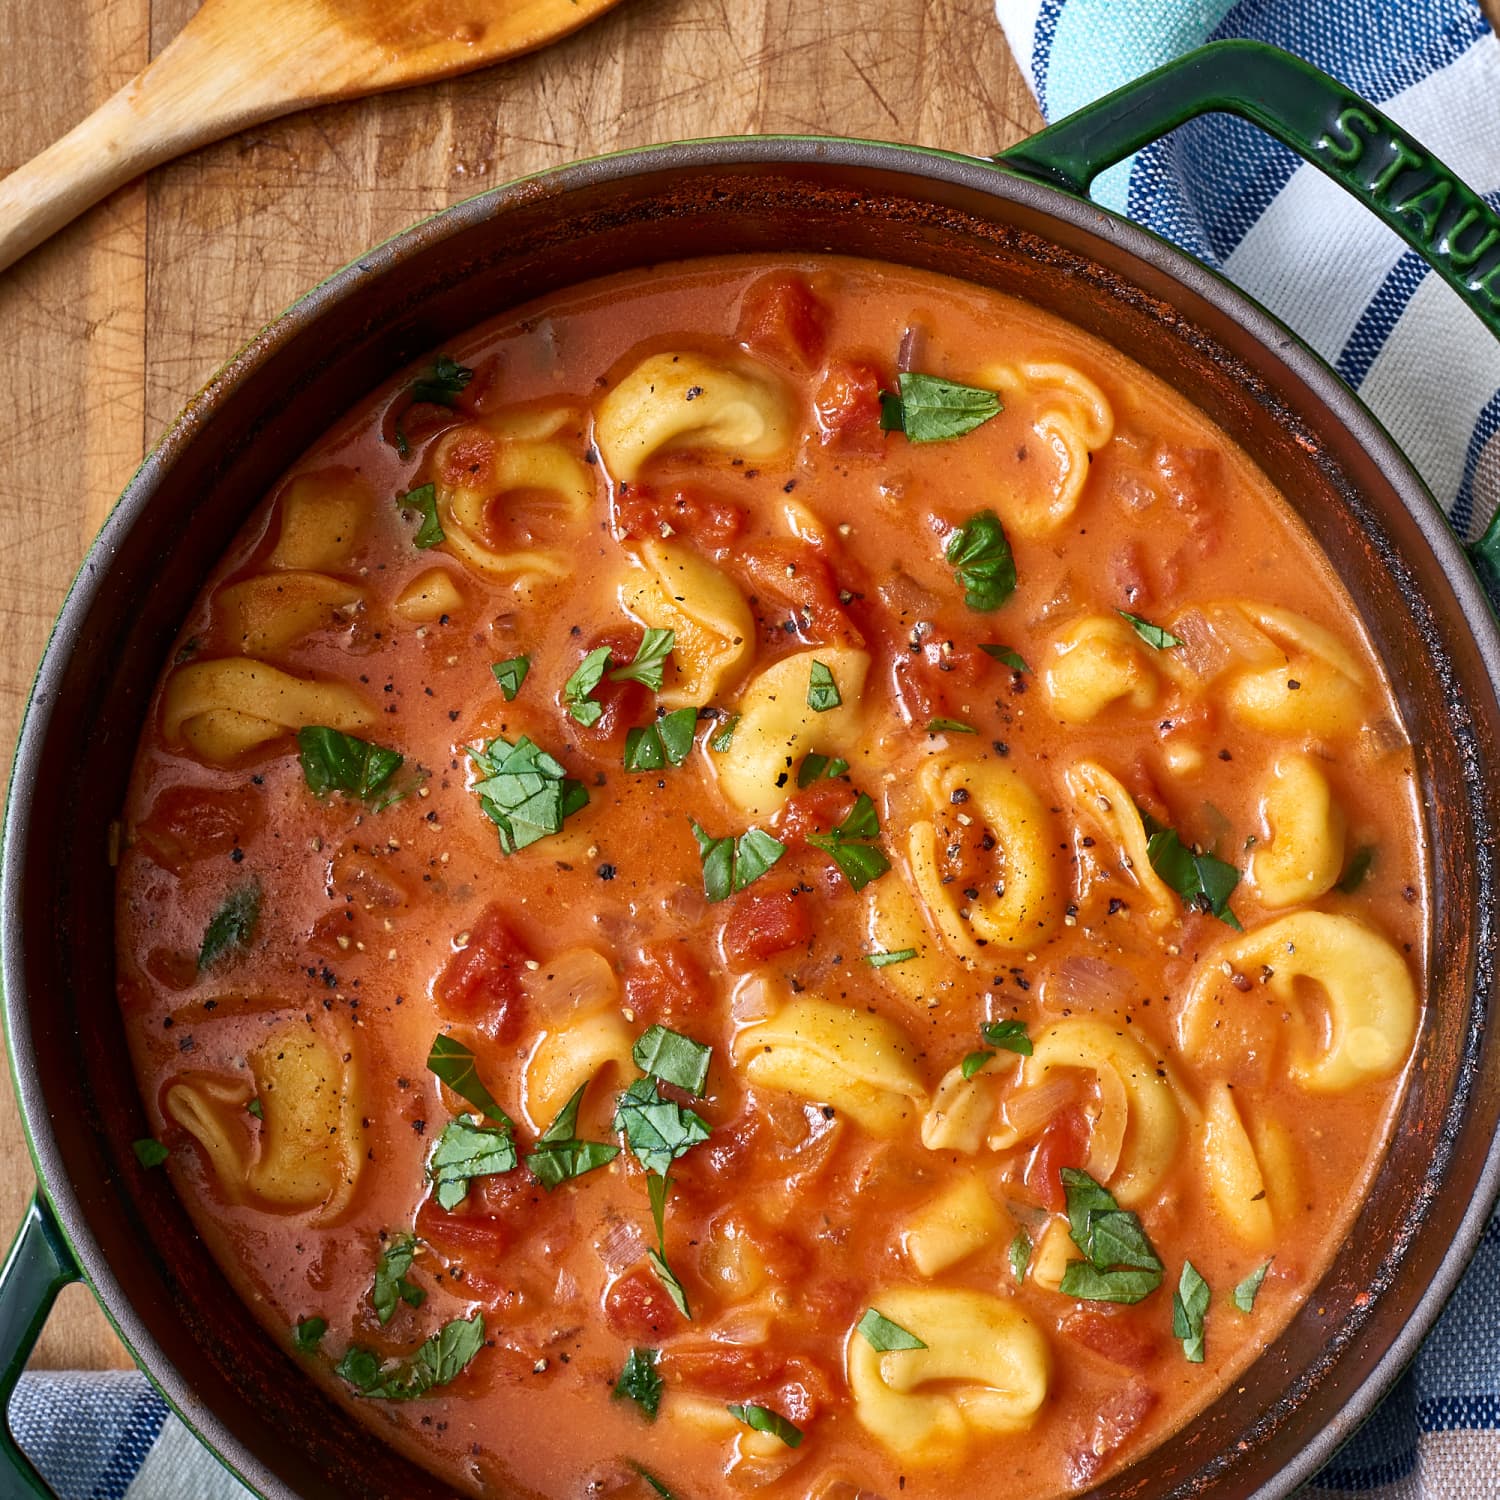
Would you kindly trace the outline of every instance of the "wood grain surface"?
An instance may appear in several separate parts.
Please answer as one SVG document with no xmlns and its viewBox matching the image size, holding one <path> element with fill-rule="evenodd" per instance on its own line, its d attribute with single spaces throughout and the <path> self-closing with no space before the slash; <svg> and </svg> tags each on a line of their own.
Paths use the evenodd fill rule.
<svg viewBox="0 0 1500 1500">
<path fill-rule="evenodd" d="M 988 154 L 1016 141 L 1041 123 L 986 0 L 845 0 L 838 7 L 793 0 L 628 0 L 616 11 L 547 51 L 446 83 L 298 115 L 210 147 L 126 187 L 0 278 L 0 386 L 8 413 L 8 462 L 0 496 L 0 744 L 11 745 L 50 624 L 91 538 L 137 464 L 186 400 L 231 352 L 287 303 L 358 253 L 426 214 L 508 178 L 591 154 L 679 137 L 781 131 L 860 135 Z M 194 9 L 193 0 L 5 0 L 0 6 L 0 172 L 28 160 L 119 87 L 171 39 Z M 34 1363 L 50 1367 L 99 1367 L 129 1362 L 87 1294 L 73 1288 L 52 1317 Z M 9 1235 L 32 1188 L 31 1167 L 7 1083 L 0 1104 L 0 1235 Z"/>
</svg>

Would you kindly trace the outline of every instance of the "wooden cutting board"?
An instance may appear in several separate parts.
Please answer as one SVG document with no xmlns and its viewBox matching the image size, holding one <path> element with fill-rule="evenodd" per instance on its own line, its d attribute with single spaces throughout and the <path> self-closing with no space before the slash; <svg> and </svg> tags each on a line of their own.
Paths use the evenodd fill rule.
<svg viewBox="0 0 1500 1500">
<path fill-rule="evenodd" d="M 202 151 L 129 185 L 0 278 L 0 371 L 8 459 L 0 494 L 0 743 L 7 758 L 50 624 L 92 536 L 144 453 L 194 391 L 259 325 L 346 260 L 420 217 L 509 177 L 596 153 L 680 137 L 746 132 L 822 132 L 921 142 L 963 151 L 994 153 L 1041 124 L 986 0 L 650 0 L 628 0 L 617 10 L 552 49 L 456 81 L 290 117 Z M 155 56 L 192 13 L 194 0 L 5 0 L 0 6 L 0 172 L 34 156 Z M 129 1361 L 87 1294 L 72 1289 L 50 1323 L 35 1362 L 50 1367 L 104 1367 Z M 0 1235 L 8 1239 L 31 1189 L 32 1173 L 7 1083 L 0 1083 Z"/>
</svg>

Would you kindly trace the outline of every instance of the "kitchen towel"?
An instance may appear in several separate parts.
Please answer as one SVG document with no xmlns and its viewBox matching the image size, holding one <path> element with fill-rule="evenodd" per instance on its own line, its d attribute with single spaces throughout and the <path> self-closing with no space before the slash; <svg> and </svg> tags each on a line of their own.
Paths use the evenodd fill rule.
<svg viewBox="0 0 1500 1500">
<path fill-rule="evenodd" d="M 1191 122 L 1099 177 L 1092 191 L 1098 201 L 1166 237 L 1225 274 L 1307 340 L 1360 395 L 1412 460 L 1463 536 L 1481 532 L 1500 503 L 1500 344 L 1413 251 L 1329 178 L 1244 121 L 1219 114 Z M 1307 59 L 1374 103 L 1500 208 L 1500 45 L 1475 0 L 995 0 L 998 19 L 1048 121 L 1057 119 L 1195 47 L 1227 37 L 1272 43 Z M 1361 1432 L 1299 1494 L 1307 1500 L 1492 1500 L 1500 1495 L 1500 1220 L 1490 1222 L 1476 1260 L 1416 1361 Z"/>
</svg>

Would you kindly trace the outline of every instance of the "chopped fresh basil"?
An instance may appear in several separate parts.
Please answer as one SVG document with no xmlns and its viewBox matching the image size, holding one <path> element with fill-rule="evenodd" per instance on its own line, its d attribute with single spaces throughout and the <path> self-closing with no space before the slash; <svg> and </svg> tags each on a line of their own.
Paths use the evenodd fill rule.
<svg viewBox="0 0 1500 1500">
<path fill-rule="evenodd" d="M 381 796 L 405 758 L 396 751 L 344 733 L 329 726 L 309 725 L 297 730 L 299 757 L 306 785 L 315 796 L 321 797 L 335 791 L 358 800 L 382 806 L 386 805 Z"/>
<path fill-rule="evenodd" d="M 427 1068 L 452 1090 L 498 1125 L 512 1126 L 511 1120 L 478 1077 L 474 1053 L 451 1035 L 440 1033 L 434 1038 L 427 1061 Z"/>
<path fill-rule="evenodd" d="M 669 764 L 674 767 L 680 767 L 691 752 L 694 742 L 697 710 L 690 706 L 673 711 L 647 726 L 630 728 L 627 733 L 624 755 L 624 768 L 632 773 L 659 770 Z"/>
<path fill-rule="evenodd" d="M 1248 1314 L 1252 1312 L 1258 1294 L 1272 1263 L 1268 1260 L 1238 1283 L 1233 1290 L 1232 1299 L 1234 1306 L 1243 1313 Z"/>
<path fill-rule="evenodd" d="M 998 644 L 980 643 L 979 650 L 1019 673 L 1029 673 L 1031 669 L 1024 659 L 1013 649 Z"/>
<path fill-rule="evenodd" d="M 482 1314 L 477 1313 L 470 1319 L 455 1319 L 427 1339 L 412 1357 L 383 1365 L 379 1355 L 359 1345 L 352 1345 L 336 1367 L 336 1373 L 367 1399 L 408 1400 L 421 1398 L 434 1388 L 448 1384 L 466 1368 L 485 1343 L 485 1328 Z"/>
<path fill-rule="evenodd" d="M 868 794 L 860 792 L 850 813 L 829 834 L 815 833 L 807 836 L 807 842 L 827 853 L 834 861 L 854 890 L 858 891 L 890 869 L 889 859 L 874 841 L 880 831 L 878 814 Z"/>
<path fill-rule="evenodd" d="M 737 713 L 728 716 L 723 722 L 721 727 L 712 737 L 709 742 L 712 750 L 717 753 L 726 753 L 731 747 L 735 731 L 742 715 Z"/>
<path fill-rule="evenodd" d="M 583 1141 L 576 1138 L 576 1125 L 579 1108 L 591 1080 L 586 1080 L 575 1091 L 552 1122 L 539 1137 L 535 1148 L 525 1159 L 528 1168 L 548 1192 L 565 1182 L 607 1164 L 619 1155 L 619 1148 L 611 1143 Z"/>
<path fill-rule="evenodd" d="M 260 1120 L 264 1121 L 264 1108 L 262 1102 L 258 1096 L 249 1101 L 246 1107 L 248 1113 Z"/>
<path fill-rule="evenodd" d="M 876 969 L 907 961 L 918 956 L 918 950 L 914 948 L 904 948 L 904 949 L 870 953 L 863 956 L 865 962 Z"/>
<path fill-rule="evenodd" d="M 1211 854 L 1199 852 L 1183 843 L 1176 831 L 1159 823 L 1142 809 L 1143 827 L 1148 836 L 1147 851 L 1151 866 L 1166 884 L 1192 909 L 1212 914 L 1236 930 L 1244 930 L 1228 902 L 1240 879 L 1240 873 L 1235 867 Z"/>
<path fill-rule="evenodd" d="M 471 1179 L 512 1171 L 518 1164 L 516 1148 L 509 1125 L 488 1125 L 466 1115 L 454 1118 L 445 1125 L 428 1163 L 428 1178 L 434 1184 L 437 1201 L 444 1210 L 451 1211 L 466 1198 Z"/>
<path fill-rule="evenodd" d="M 943 717 L 937 717 L 928 721 L 927 732 L 932 733 L 949 732 L 967 734 L 977 734 L 978 730 L 973 726 L 955 719 Z"/>
<path fill-rule="evenodd" d="M 1117 613 L 1131 625 L 1140 639 L 1155 649 L 1162 650 L 1180 647 L 1185 643 L 1169 631 L 1125 610 L 1117 610 Z"/>
<path fill-rule="evenodd" d="M 836 681 L 829 667 L 821 661 L 814 660 L 811 665 L 806 700 L 808 707 L 817 713 L 823 713 L 841 706 L 842 700 Z"/>
<path fill-rule="evenodd" d="M 227 955 L 247 947 L 258 925 L 262 903 L 262 893 L 259 881 L 252 879 L 228 895 L 206 927 L 199 951 L 197 967 L 200 972 L 211 967 Z"/>
<path fill-rule="evenodd" d="M 422 402 L 450 407 L 472 380 L 474 371 L 441 353 L 429 368 L 413 380 L 409 388 L 413 402 Z"/>
<path fill-rule="evenodd" d="M 953 533 L 945 551 L 946 560 L 954 568 L 956 580 L 965 589 L 965 602 L 972 610 L 989 612 L 1000 608 L 1012 595 L 1017 585 L 1017 571 L 1013 555 L 999 518 L 993 510 L 987 509 L 974 514 Z"/>
<path fill-rule="evenodd" d="M 655 1420 L 665 1385 L 655 1368 L 659 1355 L 657 1349 L 636 1347 L 631 1349 L 613 1389 L 615 1399 L 627 1399 L 635 1402 L 649 1420 Z"/>
<path fill-rule="evenodd" d="M 526 655 L 520 655 L 492 664 L 491 670 L 507 702 L 514 701 L 530 671 L 530 658 Z"/>
<path fill-rule="evenodd" d="M 664 1252 L 664 1220 L 666 1203 L 672 1186 L 671 1179 L 664 1173 L 660 1175 L 648 1174 L 647 1181 L 648 1198 L 659 1246 Z"/>
<path fill-rule="evenodd" d="M 141 1166 L 150 1169 L 162 1165 L 170 1156 L 169 1148 L 153 1138 L 135 1140 L 132 1144 L 133 1152 Z"/>
<path fill-rule="evenodd" d="M 966 1055 L 962 1060 L 960 1066 L 962 1077 L 966 1080 L 972 1079 L 988 1062 L 997 1055 L 994 1051 L 986 1049 L 972 1052 Z"/>
<path fill-rule="evenodd" d="M 730 836 L 716 839 L 707 834 L 694 820 L 690 824 L 699 849 L 706 896 L 709 902 L 719 902 L 742 890 L 773 867 L 785 854 L 785 846 L 763 830 L 751 828 L 737 838 Z"/>
<path fill-rule="evenodd" d="M 473 788 L 486 815 L 498 826 L 501 851 L 509 855 L 561 830 L 565 820 L 588 804 L 588 793 L 581 783 L 567 777 L 564 766 L 524 736 L 514 745 L 502 738 L 491 740 L 482 752 L 469 746 L 469 754 L 484 776 Z"/>
<path fill-rule="evenodd" d="M 903 432 L 912 443 L 940 441 L 965 435 L 1003 410 L 1000 396 L 992 391 L 951 382 L 933 375 L 914 372 L 901 372 L 898 377 L 898 394 L 882 391 L 880 424 L 883 430 Z"/>
<path fill-rule="evenodd" d="M 632 1462 L 631 1466 L 642 1480 L 648 1485 L 661 1500 L 676 1500 L 676 1498 L 666 1485 L 638 1463 Z"/>
<path fill-rule="evenodd" d="M 655 1249 L 647 1251 L 648 1264 L 667 1292 L 674 1305 L 683 1316 L 690 1320 L 692 1316 L 685 1290 L 667 1261 L 663 1251 Z"/>
<path fill-rule="evenodd" d="M 1335 887 L 1343 894 L 1353 894 L 1364 883 L 1374 863 L 1377 851 L 1374 845 L 1362 845 L 1355 851 Z"/>
<path fill-rule="evenodd" d="M 769 1433 L 777 1437 L 787 1446 L 794 1449 L 800 1445 L 803 1439 L 803 1433 L 783 1416 L 761 1405 L 753 1404 L 728 1404 L 727 1409 L 732 1416 L 754 1430 Z"/>
<path fill-rule="evenodd" d="M 821 779 L 836 779 L 849 771 L 849 763 L 841 758 L 833 758 L 817 753 L 808 753 L 800 764 L 797 773 L 797 784 L 800 789 L 805 789 Z"/>
<path fill-rule="evenodd" d="M 383 1326 L 389 1323 L 401 1300 L 414 1308 L 420 1308 L 426 1300 L 427 1292 L 407 1279 L 419 1243 L 413 1234 L 396 1234 L 390 1238 L 378 1261 L 370 1296 L 379 1322 Z"/>
<path fill-rule="evenodd" d="M 1209 1286 L 1190 1261 L 1184 1261 L 1178 1289 L 1173 1296 L 1173 1337 L 1182 1340 L 1185 1358 L 1191 1363 L 1203 1363 L 1205 1356 L 1205 1338 L 1204 1325 L 1211 1298 Z"/>
<path fill-rule="evenodd" d="M 679 1087 L 696 1096 L 702 1095 L 709 1069 L 712 1052 L 711 1047 L 658 1024 L 651 1027 L 636 1041 L 631 1056 L 644 1073 Z"/>
<path fill-rule="evenodd" d="M 610 647 L 602 646 L 589 652 L 564 684 L 563 697 L 568 712 L 579 723 L 587 727 L 595 725 L 603 714 L 603 706 L 593 699 L 592 695 L 602 682 L 611 658 Z"/>
<path fill-rule="evenodd" d="M 1026 1057 L 1033 1056 L 1033 1045 L 1027 1033 L 1027 1022 L 1017 1019 L 1004 1019 L 985 1023 L 981 1028 L 982 1039 L 993 1047 L 1005 1049 Z"/>
<path fill-rule="evenodd" d="M 316 1350 L 328 1327 L 327 1321 L 319 1316 L 301 1319 L 294 1327 L 292 1334 L 294 1346 L 301 1352 L 310 1353 Z"/>
<path fill-rule="evenodd" d="M 622 1133 L 631 1152 L 647 1171 L 664 1176 L 672 1162 L 709 1137 L 709 1126 L 700 1116 L 659 1095 L 655 1080 L 648 1077 L 636 1081 L 619 1096 L 612 1128 Z"/>
<path fill-rule="evenodd" d="M 685 1291 L 666 1259 L 665 1252 L 664 1219 L 666 1202 L 671 1184 L 663 1166 L 658 1176 L 648 1168 L 647 1187 L 652 1216 L 658 1242 L 657 1248 L 648 1252 L 647 1259 L 650 1267 L 668 1293 L 674 1305 L 683 1316 L 690 1320 L 692 1315 Z M 639 1080 L 637 1087 L 641 1084 L 650 1085 L 650 1080 Z M 688 1119 L 698 1119 L 689 1114 Z"/>
<path fill-rule="evenodd" d="M 856 1326 L 857 1330 L 877 1352 L 887 1352 L 925 1349 L 929 1346 L 921 1339 L 883 1315 L 873 1307 L 869 1307 Z"/>
<path fill-rule="evenodd" d="M 1064 1167 L 1060 1174 L 1065 1193 L 1071 1238 L 1087 1259 L 1068 1262 L 1059 1287 L 1064 1296 L 1128 1304 L 1138 1302 L 1161 1286 L 1164 1268 L 1135 1213 L 1121 1210 L 1112 1195 L 1086 1172 Z"/>
<path fill-rule="evenodd" d="M 662 687 L 666 657 L 674 650 L 675 632 L 671 629 L 647 628 L 635 656 L 629 664 L 615 669 L 609 673 L 610 679 L 616 682 L 635 681 L 654 692 L 659 692 Z"/>
<path fill-rule="evenodd" d="M 1008 1256 L 1013 1275 L 1018 1283 L 1024 1281 L 1033 1250 L 1033 1243 L 1028 1233 L 1023 1228 L 1014 1236 L 1009 1247 Z"/>
<path fill-rule="evenodd" d="M 445 539 L 445 532 L 438 512 L 435 485 L 430 482 L 397 497 L 397 505 L 404 513 L 414 511 L 422 518 L 413 538 L 413 544 L 420 550 L 427 550 L 442 543 Z"/>
</svg>

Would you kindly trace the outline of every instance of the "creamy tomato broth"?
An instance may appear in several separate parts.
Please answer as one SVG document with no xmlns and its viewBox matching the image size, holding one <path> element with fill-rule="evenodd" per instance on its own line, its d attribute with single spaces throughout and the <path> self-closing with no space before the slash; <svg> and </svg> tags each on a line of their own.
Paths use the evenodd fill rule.
<svg viewBox="0 0 1500 1500">
<path fill-rule="evenodd" d="M 470 1495 L 1054 1496 L 1084 1487 L 1146 1451 L 1213 1398 L 1286 1323 L 1344 1235 L 1381 1150 L 1418 1024 L 1426 926 L 1414 765 L 1386 683 L 1334 574 L 1261 473 L 1201 415 L 1116 351 L 1009 298 L 937 277 L 853 260 L 738 258 L 661 268 L 569 290 L 460 340 L 342 420 L 266 500 L 191 610 L 140 747 L 123 824 L 118 921 L 121 1001 L 159 1155 L 213 1252 L 291 1359 L 380 1435 Z"/>
</svg>

